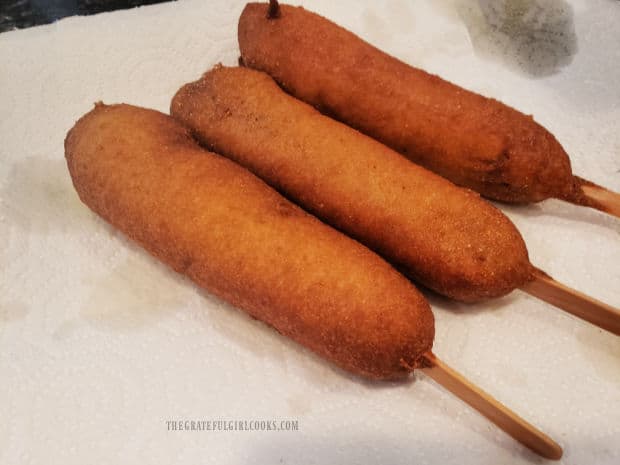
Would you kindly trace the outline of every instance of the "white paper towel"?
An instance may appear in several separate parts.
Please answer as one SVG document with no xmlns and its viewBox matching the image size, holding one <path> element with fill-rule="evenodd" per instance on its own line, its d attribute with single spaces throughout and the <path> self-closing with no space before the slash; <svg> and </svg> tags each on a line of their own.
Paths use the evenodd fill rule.
<svg viewBox="0 0 620 465">
<path fill-rule="evenodd" d="M 369 383 L 346 375 L 237 310 L 217 300 L 171 272 L 113 230 L 81 204 L 72 188 L 63 157 L 63 140 L 69 127 L 97 101 L 125 102 L 165 111 L 175 90 L 219 62 L 233 65 L 237 60 L 236 24 L 244 1 L 184 1 L 88 17 L 70 18 L 45 26 L 0 35 L 0 463 L 231 463 L 380 463 L 389 464 L 538 463 L 539 459 L 420 373 L 407 385 Z M 516 49 L 500 29 L 490 29 L 481 22 L 488 10 L 453 1 L 380 0 L 369 2 L 306 1 L 303 5 L 330 18 L 404 60 L 532 114 L 558 137 L 571 156 L 575 173 L 620 192 L 620 27 L 620 4 L 609 1 L 574 1 L 564 32 L 577 41 L 563 48 L 561 61 L 538 54 L 536 67 L 523 61 L 531 41 Z M 470 307 L 431 298 L 437 321 L 436 354 L 560 442 L 565 448 L 564 464 L 620 464 L 620 340 L 518 291 L 504 299 Z M 598 212 L 551 200 L 538 205 L 503 208 L 523 233 L 533 262 L 561 281 L 616 306 L 620 306 L 620 221 Z M 168 431 L 166 420 L 275 420 L 297 419 L 299 431 Z M 534 24 L 519 11 L 511 23 Z"/>
</svg>

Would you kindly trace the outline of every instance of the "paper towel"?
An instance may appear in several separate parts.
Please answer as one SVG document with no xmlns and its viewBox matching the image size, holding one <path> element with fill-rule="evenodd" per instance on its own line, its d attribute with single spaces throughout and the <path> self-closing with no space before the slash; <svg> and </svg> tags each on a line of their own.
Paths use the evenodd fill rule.
<svg viewBox="0 0 620 465">
<path fill-rule="evenodd" d="M 183 1 L 87 17 L 69 18 L 47 26 L 0 34 L 0 243 L 0 464 L 56 463 L 286 463 L 483 464 L 540 462 L 538 458 L 420 373 L 407 384 L 369 383 L 345 374 L 168 270 L 103 222 L 80 203 L 72 187 L 63 156 L 63 140 L 69 127 L 97 101 L 124 102 L 166 111 L 175 90 L 219 62 L 232 65 L 237 60 L 236 23 L 244 1 Z M 506 18 L 526 29 L 537 22 L 522 11 L 495 10 L 458 1 L 379 0 L 371 2 L 305 1 L 304 6 L 330 18 L 405 61 L 532 114 L 555 134 L 570 154 L 575 173 L 620 192 L 620 28 L 620 4 L 609 0 L 560 2 L 560 20 L 549 19 L 533 33 L 538 42 L 506 33 L 498 24 Z M 430 297 L 437 320 L 436 354 L 561 443 L 565 449 L 564 464 L 620 464 L 620 340 L 518 291 L 505 298 L 474 307 Z M 552 200 L 526 207 L 501 207 L 522 231 L 534 263 L 564 283 L 620 307 L 620 221 L 601 213 Z M 298 431 L 168 431 L 169 420 L 297 420 Z M 537 53 L 535 66 L 527 60 L 527 50 L 550 44 L 553 52 Z M 554 42 L 553 27 L 568 35 L 567 41 Z"/>
</svg>

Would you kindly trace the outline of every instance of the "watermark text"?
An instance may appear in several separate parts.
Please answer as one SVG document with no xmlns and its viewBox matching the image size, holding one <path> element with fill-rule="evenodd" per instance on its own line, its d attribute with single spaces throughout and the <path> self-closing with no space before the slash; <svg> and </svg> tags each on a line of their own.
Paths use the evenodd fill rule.
<svg viewBox="0 0 620 465">
<path fill-rule="evenodd" d="M 165 424 L 168 431 L 213 431 L 232 432 L 255 431 L 299 431 L 299 421 L 296 419 L 214 419 L 210 420 L 192 419 L 177 419 L 175 420 L 166 420 Z"/>
</svg>

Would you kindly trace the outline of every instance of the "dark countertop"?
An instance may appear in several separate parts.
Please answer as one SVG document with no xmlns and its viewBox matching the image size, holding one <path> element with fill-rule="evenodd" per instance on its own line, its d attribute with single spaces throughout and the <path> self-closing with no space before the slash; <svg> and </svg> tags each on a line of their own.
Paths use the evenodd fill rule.
<svg viewBox="0 0 620 465">
<path fill-rule="evenodd" d="M 169 0 L 0 0 L 0 32 L 30 27 L 37 25 L 50 23 L 64 17 L 76 15 L 88 15 L 112 10 L 132 8 L 138 6 L 164 2 Z"/>
</svg>

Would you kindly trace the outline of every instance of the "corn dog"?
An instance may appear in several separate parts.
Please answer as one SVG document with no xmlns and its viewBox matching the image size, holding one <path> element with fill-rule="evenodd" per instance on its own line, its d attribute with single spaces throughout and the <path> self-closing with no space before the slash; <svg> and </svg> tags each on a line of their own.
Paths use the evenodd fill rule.
<svg viewBox="0 0 620 465">
<path fill-rule="evenodd" d="M 475 193 L 458 187 L 443 178 L 412 163 L 385 146 L 345 125 L 323 115 L 310 106 L 286 94 L 267 74 L 242 67 L 229 68 L 217 66 L 198 81 L 186 85 L 177 92 L 171 103 L 171 114 L 187 126 L 201 143 L 239 163 L 308 210 L 386 257 L 413 279 L 442 294 L 461 301 L 472 302 L 503 295 L 522 285 L 531 278 L 533 268 L 529 263 L 527 249 L 518 231 L 506 216 Z"/>
<path fill-rule="evenodd" d="M 247 66 L 267 72 L 290 93 L 338 119 L 382 142 L 417 163 L 460 185 L 474 190 L 489 198 L 514 203 L 536 202 L 552 197 L 610 212 L 611 208 L 585 193 L 583 187 L 593 184 L 572 175 L 569 158 L 556 138 L 532 118 L 500 102 L 466 90 L 436 76 L 410 66 L 384 53 L 343 28 L 318 15 L 301 8 L 278 4 L 273 0 L 269 9 L 267 4 L 251 3 L 246 6 L 239 20 L 238 37 L 242 62 Z M 595 186 L 597 192 L 605 189 Z"/>
<path fill-rule="evenodd" d="M 521 443 L 547 458 L 559 459 L 563 450 L 556 442 L 453 370 L 431 352 L 435 321 L 427 303 L 410 283 L 380 258 L 361 245 L 325 225 L 289 202 L 241 167 L 215 154 L 201 150 L 182 127 L 161 113 L 126 105 L 98 106 L 78 121 L 65 140 L 65 152 L 70 173 L 79 196 L 89 207 L 172 268 L 341 367 L 356 374 L 374 379 L 393 379 L 405 377 L 415 368 L 423 368 L 426 374 L 481 413 Z"/>
<path fill-rule="evenodd" d="M 404 377 L 420 365 L 422 354 L 431 349 L 434 335 L 434 319 L 428 303 L 409 281 L 367 248 L 329 227 L 291 203 L 250 173 L 227 159 L 199 148 L 184 128 L 170 117 L 155 111 L 124 105 L 98 105 L 81 119 L 69 132 L 65 141 L 65 154 L 73 183 L 82 201 L 95 212 L 177 272 L 185 274 L 199 285 L 346 370 L 368 378 L 387 379 Z"/>
</svg>

